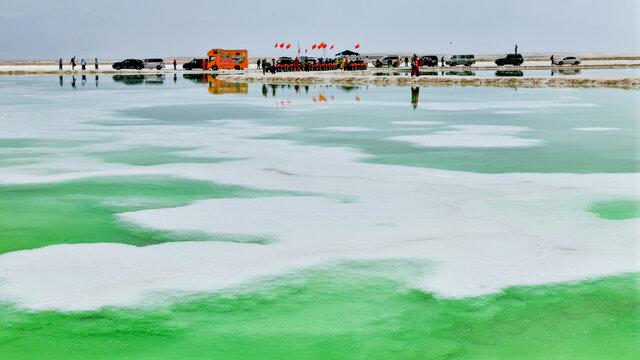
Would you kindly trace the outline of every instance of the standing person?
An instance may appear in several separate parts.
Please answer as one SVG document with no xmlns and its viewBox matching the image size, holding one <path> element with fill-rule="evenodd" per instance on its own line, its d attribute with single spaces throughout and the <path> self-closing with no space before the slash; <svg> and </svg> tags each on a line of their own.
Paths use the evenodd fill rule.
<svg viewBox="0 0 640 360">
<path fill-rule="evenodd" d="M 177 63 L 176 59 L 173 59 L 173 67 L 175 71 L 177 68 Z"/>
<path fill-rule="evenodd" d="M 408 57 L 405 57 L 405 67 L 408 67 L 409 60 Z M 414 55 L 415 57 L 415 54 Z"/>
<path fill-rule="evenodd" d="M 418 59 L 416 54 L 413 54 L 412 58 L 411 59 L 411 76 L 419 76 Z"/>
<path fill-rule="evenodd" d="M 99 66 L 99 64 L 97 58 L 94 59 L 95 70 L 98 70 Z"/>
<path fill-rule="evenodd" d="M 551 64 L 551 66 L 555 65 L 554 57 L 553 53 L 550 58 Z"/>
<path fill-rule="evenodd" d="M 202 62 L 201 63 L 203 72 L 204 71 L 206 71 L 207 67 L 207 62 L 204 58 Z"/>
<path fill-rule="evenodd" d="M 58 64 L 59 62 L 59 69 L 60 71 L 63 70 L 63 62 L 62 58 L 60 58 Z"/>
<path fill-rule="evenodd" d="M 72 70 L 75 70 L 76 62 L 75 63 L 75 58 L 77 56 L 74 56 L 73 58 L 72 56 L 70 63 L 72 67 Z"/>
<path fill-rule="evenodd" d="M 516 43 L 515 48 L 514 54 L 516 54 L 517 56 L 518 51 L 517 53 L 518 49 L 518 45 Z"/>
<path fill-rule="evenodd" d="M 86 61 L 83 59 L 81 59 L 81 64 L 82 70 L 86 70 Z"/>
<path fill-rule="evenodd" d="M 445 60 L 443 55 L 441 58 L 441 66 L 444 67 L 445 65 Z"/>
<path fill-rule="evenodd" d="M 257 70 L 260 70 L 261 65 L 261 61 L 259 58 L 257 61 Z"/>
</svg>

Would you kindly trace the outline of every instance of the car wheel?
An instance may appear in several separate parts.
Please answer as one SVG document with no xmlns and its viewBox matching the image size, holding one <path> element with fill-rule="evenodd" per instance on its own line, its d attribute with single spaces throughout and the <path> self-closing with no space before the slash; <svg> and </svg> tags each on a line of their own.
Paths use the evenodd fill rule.
<svg viewBox="0 0 640 360">
<path fill-rule="evenodd" d="M 470 66 L 473 64 L 470 63 L 466 63 L 465 66 Z"/>
<path fill-rule="evenodd" d="M 453 66 L 457 66 L 457 63 L 453 62 L 455 63 L 451 63 L 450 66 L 455 67 Z"/>
<path fill-rule="evenodd" d="M 141 70 L 143 68 L 141 66 L 137 66 L 136 68 L 137 70 Z"/>
<path fill-rule="evenodd" d="M 574 65 L 578 65 L 579 63 L 577 60 L 575 63 L 574 61 Z"/>
<path fill-rule="evenodd" d="M 115 66 L 114 68 L 115 70 L 119 70 L 122 68 L 119 66 Z"/>
<path fill-rule="evenodd" d="M 563 62 L 561 61 L 557 64 L 559 65 L 563 65 Z"/>
<path fill-rule="evenodd" d="M 236 70 L 240 70 L 240 66 L 237 65 L 233 68 Z"/>
<path fill-rule="evenodd" d="M 161 70 L 163 68 L 161 66 L 157 66 L 156 68 L 157 70 Z"/>
<path fill-rule="evenodd" d="M 216 65 L 214 65 L 210 68 L 214 71 L 217 71 L 218 70 L 218 66 Z"/>
</svg>

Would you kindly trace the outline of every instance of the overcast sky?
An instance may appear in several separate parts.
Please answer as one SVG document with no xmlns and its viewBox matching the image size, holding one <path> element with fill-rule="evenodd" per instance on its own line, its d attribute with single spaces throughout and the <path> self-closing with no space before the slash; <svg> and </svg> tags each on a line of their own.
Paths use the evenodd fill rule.
<svg viewBox="0 0 640 360">
<path fill-rule="evenodd" d="M 239 1 L 197 0 L 120 1 L 43 0 L 7 1 L 0 3 L 0 60 L 69 58 L 73 55 L 86 58 L 112 59 L 130 57 L 203 56 L 209 48 L 247 48 L 250 56 L 294 55 L 297 42 L 311 51 L 311 45 L 323 41 L 341 50 L 354 47 L 359 42 L 361 52 L 472 53 L 507 53 L 517 43 L 521 52 L 626 52 L 639 52 L 639 0 L 547 0 L 511 1 L 500 0 L 466 1 L 436 0 L 411 1 L 343 0 L 334 1 L 302 0 Z M 290 52 L 273 49 L 276 42 L 292 43 Z"/>
</svg>

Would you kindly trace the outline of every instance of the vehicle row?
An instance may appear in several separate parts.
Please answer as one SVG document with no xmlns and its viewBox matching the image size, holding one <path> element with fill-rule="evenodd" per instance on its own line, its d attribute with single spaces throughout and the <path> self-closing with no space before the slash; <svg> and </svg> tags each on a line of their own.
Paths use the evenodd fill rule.
<svg viewBox="0 0 640 360">
<path fill-rule="evenodd" d="M 113 63 L 112 68 L 117 70 L 124 69 L 133 69 L 140 70 L 145 68 L 161 70 L 166 67 L 163 59 L 159 58 L 149 58 L 144 60 L 136 59 L 126 59 L 122 61 Z"/>
<path fill-rule="evenodd" d="M 461 65 L 466 66 L 470 66 L 476 63 L 475 55 L 452 55 L 445 59 L 444 65 L 451 66 L 456 66 Z M 503 57 L 496 59 L 494 63 L 498 66 L 503 66 L 508 65 L 519 66 L 524 63 L 524 57 L 520 54 L 508 54 Z M 380 59 L 374 60 L 373 65 L 378 68 L 387 66 L 394 67 L 399 66 L 402 62 L 401 58 L 397 55 L 388 55 Z M 434 55 L 422 56 L 418 61 L 418 66 L 434 67 L 438 66 L 438 57 Z M 553 64 L 560 65 L 576 65 L 580 64 L 580 59 L 573 56 L 568 56 Z"/>
<path fill-rule="evenodd" d="M 186 70 L 199 69 L 206 70 L 231 69 L 240 70 L 248 67 L 248 59 L 247 50 L 234 50 L 212 49 L 207 52 L 207 58 L 195 58 L 181 66 Z M 112 68 L 117 70 L 124 69 L 133 69 L 140 70 L 145 68 L 161 70 L 166 67 L 163 59 L 159 58 L 149 58 L 147 59 L 127 59 L 113 64 Z"/>
</svg>

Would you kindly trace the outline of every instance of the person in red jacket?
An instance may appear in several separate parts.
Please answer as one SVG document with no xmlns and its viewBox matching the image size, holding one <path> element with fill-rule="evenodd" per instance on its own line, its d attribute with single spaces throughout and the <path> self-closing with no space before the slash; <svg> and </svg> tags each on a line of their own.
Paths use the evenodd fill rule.
<svg viewBox="0 0 640 360">
<path fill-rule="evenodd" d="M 175 58 L 173 61 L 173 65 L 175 71 L 176 70 L 177 62 Z"/>
</svg>

